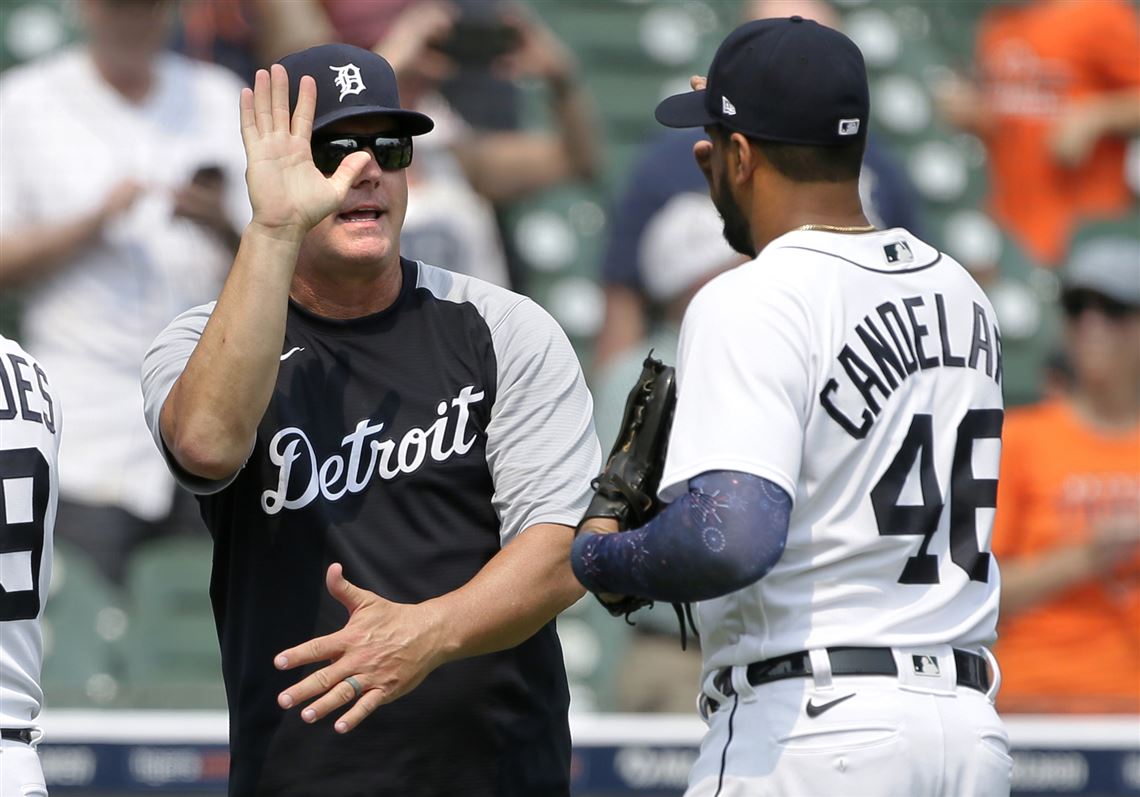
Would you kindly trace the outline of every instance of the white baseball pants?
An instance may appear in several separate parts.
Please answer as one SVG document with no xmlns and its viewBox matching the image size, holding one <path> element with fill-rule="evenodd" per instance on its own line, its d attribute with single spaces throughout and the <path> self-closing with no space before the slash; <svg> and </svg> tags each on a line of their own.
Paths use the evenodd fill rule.
<svg viewBox="0 0 1140 797">
<path fill-rule="evenodd" d="M 894 652 L 900 664 L 910 661 L 911 654 L 939 656 L 941 674 L 933 676 L 900 666 L 899 676 L 831 676 L 826 651 L 811 651 L 813 676 L 774 681 L 753 688 L 747 681 L 745 667 L 733 668 L 732 679 L 736 694 L 725 699 L 708 678 L 704 691 L 716 707 L 706 719 L 709 728 L 690 776 L 686 797 L 1006 797 L 1010 794 L 1012 765 L 1007 734 L 992 704 L 999 678 L 988 695 L 971 688 L 957 686 L 950 647 L 935 647 Z"/>
<path fill-rule="evenodd" d="M 19 741 L 7 740 L 0 740 L 0 794 L 4 797 L 47 797 L 48 793 L 38 754 L 34 746 Z"/>
</svg>

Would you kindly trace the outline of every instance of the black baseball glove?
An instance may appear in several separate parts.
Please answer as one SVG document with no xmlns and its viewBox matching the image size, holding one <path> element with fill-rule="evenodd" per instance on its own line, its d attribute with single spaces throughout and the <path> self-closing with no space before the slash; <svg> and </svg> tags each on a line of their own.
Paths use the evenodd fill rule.
<svg viewBox="0 0 1140 797">
<path fill-rule="evenodd" d="M 662 474 L 676 397 L 674 368 L 654 358 L 651 351 L 643 364 L 643 370 L 627 399 L 623 417 L 616 440 L 602 471 L 592 484 L 595 492 L 584 517 L 604 517 L 616 519 L 622 530 L 640 527 L 659 512 L 661 507 L 656 495 Z"/>
<path fill-rule="evenodd" d="M 676 397 L 674 368 L 654 358 L 651 351 L 643 364 L 643 369 L 627 400 L 617 439 L 600 474 L 592 483 L 595 493 L 582 520 L 601 517 L 615 519 L 622 531 L 642 526 L 662 509 L 656 496 L 663 468 Z M 652 601 L 636 597 L 624 597 L 619 600 L 607 600 L 597 595 L 602 604 L 613 616 L 623 616 L 628 620 L 630 614 L 641 608 L 652 605 Z"/>
</svg>

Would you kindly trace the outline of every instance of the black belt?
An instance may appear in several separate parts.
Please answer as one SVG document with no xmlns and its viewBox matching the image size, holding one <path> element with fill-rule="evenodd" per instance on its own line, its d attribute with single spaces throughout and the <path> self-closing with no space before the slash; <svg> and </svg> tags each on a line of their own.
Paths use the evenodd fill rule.
<svg viewBox="0 0 1140 797">
<path fill-rule="evenodd" d="M 0 736 L 3 740 L 20 742 L 31 745 L 33 736 L 32 729 L 28 728 L 14 729 L 8 728 L 4 728 L 0 730 Z"/>
<path fill-rule="evenodd" d="M 894 656 L 890 648 L 837 647 L 827 649 L 833 676 L 865 675 L 898 676 L 898 671 Z M 750 664 L 747 669 L 748 682 L 754 686 L 785 679 L 812 676 L 812 670 L 809 653 L 803 651 Z M 956 684 L 983 692 L 988 692 L 990 683 L 986 660 L 980 655 L 957 649 L 953 651 L 957 674 Z M 736 693 L 731 680 L 731 668 L 725 668 L 714 679 L 714 686 L 728 698 Z M 938 668 L 937 662 L 928 656 L 913 656 L 916 673 Z"/>
</svg>

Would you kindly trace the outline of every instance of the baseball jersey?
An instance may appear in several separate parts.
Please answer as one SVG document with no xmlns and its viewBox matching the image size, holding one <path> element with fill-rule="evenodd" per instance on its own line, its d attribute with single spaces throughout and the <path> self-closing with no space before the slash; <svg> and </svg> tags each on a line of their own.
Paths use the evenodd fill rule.
<svg viewBox="0 0 1140 797">
<path fill-rule="evenodd" d="M 466 584 L 506 543 L 535 523 L 575 525 L 582 516 L 600 460 L 589 394 L 571 346 L 552 318 L 529 299 L 472 278 L 404 259 L 402 291 L 390 309 L 355 320 L 331 320 L 290 304 L 277 384 L 246 465 L 229 481 L 210 483 L 174 471 L 197 494 L 215 545 L 211 593 L 221 644 L 231 723 L 231 793 L 275 795 L 364 794 L 566 795 L 570 748 L 566 674 L 553 622 L 516 648 L 443 665 L 409 694 L 381 708 L 348 735 L 334 734 L 332 717 L 312 727 L 276 705 L 276 695 L 311 671 L 276 672 L 272 658 L 281 650 L 343 627 L 348 613 L 325 590 L 327 565 L 341 561 L 349 581 L 398 603 L 422 602 Z M 148 422 L 159 445 L 159 409 L 201 335 L 212 305 L 182 314 L 157 340 L 144 361 L 144 396 Z"/>
<path fill-rule="evenodd" d="M 0 545 L 0 728 L 21 728 L 30 726 L 39 713 L 44 699 L 40 681 L 43 653 L 41 623 L 52 571 L 52 536 L 58 498 L 58 455 L 61 425 L 60 405 L 40 364 L 12 340 L 0 335 L 0 520 L 3 524 Z"/>
<path fill-rule="evenodd" d="M 740 665 L 805 649 L 850 645 L 902 647 L 935 644 L 975 647 L 993 642 L 998 605 L 998 570 L 988 550 L 997 482 L 1002 416 L 1001 339 L 993 309 L 980 289 L 960 265 L 900 228 L 859 235 L 794 230 L 774 240 L 752 261 L 716 278 L 698 293 L 685 315 L 678 356 L 678 399 L 662 484 L 661 497 L 669 501 L 684 491 L 690 478 L 714 469 L 742 471 L 773 481 L 794 499 L 785 553 L 769 573 L 749 587 L 698 605 L 706 669 Z"/>
</svg>

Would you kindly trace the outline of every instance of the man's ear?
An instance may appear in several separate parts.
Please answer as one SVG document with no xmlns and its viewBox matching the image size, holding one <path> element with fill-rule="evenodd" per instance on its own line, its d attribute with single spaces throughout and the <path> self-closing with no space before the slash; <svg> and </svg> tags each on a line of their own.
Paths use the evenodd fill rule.
<svg viewBox="0 0 1140 797">
<path fill-rule="evenodd" d="M 728 175 L 732 182 L 741 185 L 751 181 L 752 175 L 758 166 L 758 154 L 747 137 L 740 133 L 734 131 L 729 139 L 728 154 Z"/>
</svg>

